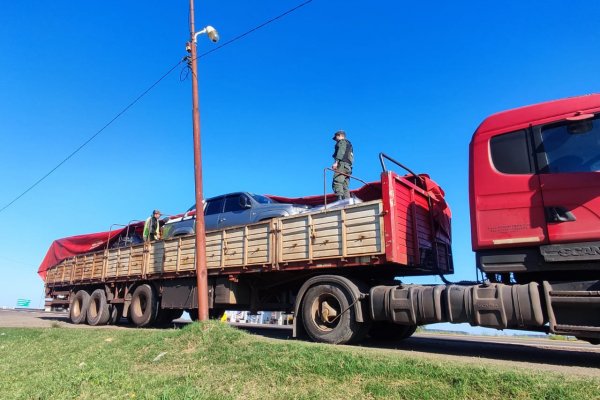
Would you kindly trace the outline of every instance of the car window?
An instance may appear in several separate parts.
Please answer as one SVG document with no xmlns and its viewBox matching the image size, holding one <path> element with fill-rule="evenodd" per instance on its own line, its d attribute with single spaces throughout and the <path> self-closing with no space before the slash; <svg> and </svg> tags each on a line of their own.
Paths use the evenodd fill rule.
<svg viewBox="0 0 600 400">
<path fill-rule="evenodd" d="M 277 203 L 277 202 L 267 197 L 261 195 L 251 194 L 251 195 L 254 199 L 256 201 L 261 204 L 266 204 Z"/>
<path fill-rule="evenodd" d="M 222 212 L 224 202 L 224 198 L 220 198 L 208 201 L 205 211 L 205 215 L 210 215 L 217 214 Z"/>
<path fill-rule="evenodd" d="M 232 212 L 244 210 L 242 203 L 244 199 L 244 195 L 233 195 L 235 196 L 230 196 L 226 197 L 225 202 L 225 207 L 224 212 Z"/>
</svg>

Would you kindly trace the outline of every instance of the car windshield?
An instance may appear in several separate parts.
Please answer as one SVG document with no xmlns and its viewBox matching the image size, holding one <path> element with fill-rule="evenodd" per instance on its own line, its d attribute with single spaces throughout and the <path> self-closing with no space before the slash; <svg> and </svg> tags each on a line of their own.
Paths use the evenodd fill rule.
<svg viewBox="0 0 600 400">
<path fill-rule="evenodd" d="M 196 207 L 195 208 L 195 204 L 191 206 L 186 212 L 195 211 Z M 203 206 L 205 209 L 206 205 L 206 200 L 203 200 Z"/>
<path fill-rule="evenodd" d="M 261 195 L 251 194 L 250 194 L 254 200 L 261 204 L 266 204 L 277 203 L 277 202 L 267 197 Z"/>
</svg>

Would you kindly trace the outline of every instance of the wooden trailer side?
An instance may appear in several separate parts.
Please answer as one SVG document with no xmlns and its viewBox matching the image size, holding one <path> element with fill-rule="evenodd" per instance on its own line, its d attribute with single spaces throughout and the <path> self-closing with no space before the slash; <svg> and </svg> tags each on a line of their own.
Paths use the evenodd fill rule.
<svg viewBox="0 0 600 400">
<path fill-rule="evenodd" d="M 206 235 L 206 255 L 209 274 L 242 273 L 246 268 L 249 272 L 278 269 L 291 263 L 310 266 L 314 262 L 330 262 L 334 265 L 340 265 L 350 257 L 359 262 L 368 262 L 372 256 L 379 256 L 384 253 L 382 207 L 381 201 L 372 201 L 340 209 L 315 212 L 280 218 L 245 226 L 239 226 L 217 231 L 209 231 Z M 195 239 L 192 235 L 80 255 L 65 260 L 48 271 L 47 284 L 53 286 L 69 283 L 101 282 L 140 277 L 157 277 L 166 274 L 193 273 L 195 269 Z"/>
</svg>

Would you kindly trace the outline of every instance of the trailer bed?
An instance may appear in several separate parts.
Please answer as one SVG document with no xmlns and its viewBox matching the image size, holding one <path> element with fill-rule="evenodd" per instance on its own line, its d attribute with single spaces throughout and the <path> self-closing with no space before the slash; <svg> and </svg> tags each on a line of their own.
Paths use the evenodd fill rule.
<svg viewBox="0 0 600 400">
<path fill-rule="evenodd" d="M 398 275 L 422 274 L 436 272 L 452 272 L 450 238 L 442 235 L 432 205 L 440 200 L 432 199 L 431 194 L 407 179 L 390 172 L 383 172 L 381 185 L 382 198 L 338 209 L 312 212 L 206 233 L 206 257 L 209 276 L 229 275 L 286 270 L 383 266 L 400 268 Z M 77 284 L 92 284 L 141 279 L 175 278 L 195 275 L 195 235 L 189 235 L 164 240 L 82 254 L 65 259 L 47 271 L 46 286 L 54 288 Z"/>
</svg>

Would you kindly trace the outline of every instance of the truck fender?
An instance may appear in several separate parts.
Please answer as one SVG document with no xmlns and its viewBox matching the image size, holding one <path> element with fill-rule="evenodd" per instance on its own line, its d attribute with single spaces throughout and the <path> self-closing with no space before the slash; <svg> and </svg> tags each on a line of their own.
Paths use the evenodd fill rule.
<svg viewBox="0 0 600 400">
<path fill-rule="evenodd" d="M 294 310 L 293 331 L 293 337 L 297 337 L 298 332 L 298 328 L 303 329 L 303 326 L 298 327 L 298 322 L 301 318 L 300 307 L 305 294 L 307 290 L 316 284 L 327 283 L 334 283 L 342 287 L 352 294 L 356 300 L 364 298 L 364 295 L 359 288 L 356 283 L 345 277 L 336 275 L 320 275 L 308 279 L 301 287 L 295 300 Z M 364 322 L 363 309 L 360 301 L 355 301 L 354 308 L 357 322 Z"/>
</svg>

